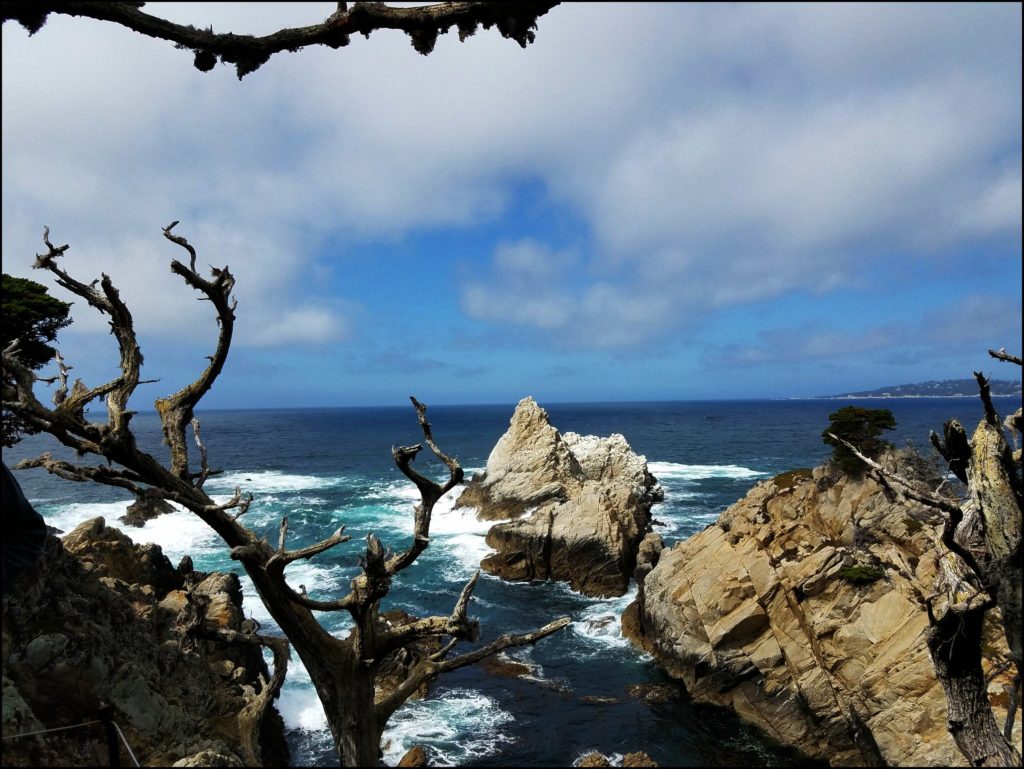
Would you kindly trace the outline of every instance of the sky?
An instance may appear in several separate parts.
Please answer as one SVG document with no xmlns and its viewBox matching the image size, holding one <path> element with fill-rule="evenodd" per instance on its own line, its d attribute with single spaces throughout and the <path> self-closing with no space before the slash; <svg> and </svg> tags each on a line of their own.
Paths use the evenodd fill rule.
<svg viewBox="0 0 1024 769">
<path fill-rule="evenodd" d="M 989 347 L 1021 352 L 1022 67 L 1021 4 L 788 4 L 563 3 L 539 19 L 535 43 L 526 48 L 483 29 L 463 43 L 450 33 L 424 58 L 401 32 L 381 31 L 339 50 L 318 47 L 279 55 L 240 82 L 229 65 L 202 74 L 189 53 L 108 23 L 55 16 L 33 37 L 13 21 L 3 25 L 3 271 L 43 283 L 59 298 L 72 299 L 46 272 L 30 269 L 46 224 L 55 244 L 70 243 L 63 267 L 85 283 L 108 273 L 132 311 L 146 364 L 133 407 L 143 409 L 195 378 L 216 343 L 213 310 L 167 268 L 186 254 L 160 234 L 169 222 L 197 248 L 201 267 L 228 265 L 237 278 L 238 322 L 226 369 L 202 405 L 210 408 L 405 405 L 411 393 L 427 404 L 611 401 L 805 397 L 936 379 L 969 378 L 976 369 L 1007 380 L 1021 373 L 988 357 Z M 150 14 L 219 31 L 258 34 L 323 21 L 334 3 L 146 3 Z M 115 376 L 117 356 L 105 319 L 78 299 L 57 346 L 91 387 Z"/>
</svg>

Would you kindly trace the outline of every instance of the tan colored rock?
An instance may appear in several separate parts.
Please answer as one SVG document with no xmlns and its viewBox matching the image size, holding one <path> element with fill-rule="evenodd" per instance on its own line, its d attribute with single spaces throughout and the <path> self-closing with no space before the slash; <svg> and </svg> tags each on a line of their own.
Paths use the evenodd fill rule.
<svg viewBox="0 0 1024 769">
<path fill-rule="evenodd" d="M 481 520 L 505 520 L 492 527 L 485 541 L 497 551 L 483 559 L 481 568 L 509 580 L 555 579 L 568 582 L 574 589 L 589 595 L 612 596 L 624 594 L 635 567 L 640 542 L 650 529 L 650 507 L 663 496 L 660 487 L 647 469 L 646 460 L 632 452 L 624 437 L 617 434 L 604 438 L 567 433 L 563 436 L 549 423 L 547 412 L 528 396 L 518 404 L 507 431 L 492 450 L 485 472 L 474 477 L 455 504 L 459 507 L 475 507 Z"/>
<path fill-rule="evenodd" d="M 403 755 L 398 764 L 399 767 L 426 767 L 428 764 L 428 754 L 425 748 L 420 745 L 415 745 Z"/>
<path fill-rule="evenodd" d="M 817 468 L 811 480 L 777 485 L 772 480 L 760 483 L 721 515 L 717 524 L 659 554 L 656 565 L 644 575 L 637 600 L 624 614 L 623 633 L 653 654 L 696 700 L 727 706 L 777 740 L 836 766 L 873 765 L 964 766 L 965 761 L 946 729 L 946 700 L 924 642 L 928 623 L 922 596 L 933 593 L 938 569 L 940 524 L 908 527 L 906 518 L 936 520 L 924 510 L 909 510 L 906 503 L 890 501 L 881 488 L 868 478 L 834 477 L 824 468 Z M 865 586 L 843 580 L 841 571 L 856 562 L 882 567 L 883 577 Z M 993 629 L 986 671 L 1009 659 L 1002 633 Z M 998 694 L 1009 680 L 1006 673 L 995 677 L 991 688 L 999 724 L 1006 716 Z M 1019 749 L 1021 730 L 1019 713 L 1014 733 Z"/>
<path fill-rule="evenodd" d="M 641 751 L 626 754 L 623 756 L 622 767 L 657 767 L 659 766 L 649 755 Z"/>
</svg>

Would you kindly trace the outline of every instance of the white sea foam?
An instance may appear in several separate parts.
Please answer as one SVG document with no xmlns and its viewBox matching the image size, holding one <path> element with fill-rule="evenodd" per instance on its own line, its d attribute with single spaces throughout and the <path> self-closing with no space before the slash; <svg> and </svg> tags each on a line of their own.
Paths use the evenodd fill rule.
<svg viewBox="0 0 1024 769">
<path fill-rule="evenodd" d="M 598 600 L 583 609 L 576 620 L 570 624 L 572 631 L 587 642 L 587 647 L 596 651 L 603 651 L 609 649 L 631 648 L 629 641 L 622 635 L 620 619 L 625 609 L 635 598 L 638 592 L 635 582 L 623 596 Z"/>
<path fill-rule="evenodd" d="M 307 685 L 290 684 L 285 686 L 282 690 L 276 704 L 287 729 L 299 729 L 307 731 L 322 731 L 328 734 L 326 739 L 330 739 L 327 720 L 321 703 L 315 689 L 311 684 Z M 287 681 L 291 681 L 293 674 L 293 669 L 298 661 L 295 657 L 289 663 Z"/>
<path fill-rule="evenodd" d="M 383 738 L 385 763 L 395 765 L 414 744 L 422 744 L 431 750 L 431 765 L 448 766 L 460 766 L 496 752 L 501 744 L 515 741 L 501 728 L 513 721 L 513 716 L 498 706 L 494 700 L 477 691 L 464 689 L 452 689 L 436 697 L 406 703 L 391 717 Z"/>
<path fill-rule="evenodd" d="M 748 479 L 767 475 L 767 473 L 735 465 L 693 465 L 670 462 L 648 462 L 648 469 L 659 481 L 666 479 L 672 481 L 686 481 L 717 478 Z"/>
<path fill-rule="evenodd" d="M 186 554 L 194 558 L 213 555 L 224 549 L 224 545 L 215 531 L 196 516 L 173 503 L 175 513 L 167 513 L 147 521 L 143 527 L 128 526 L 119 521 L 133 500 L 116 502 L 96 503 L 74 503 L 57 507 L 51 511 L 42 506 L 40 510 L 48 524 L 67 533 L 85 521 L 100 516 L 104 518 L 107 525 L 118 528 L 136 544 L 154 543 L 160 546 L 167 557 L 174 563 Z M 227 501 L 228 497 L 214 499 L 218 502 Z"/>
<path fill-rule="evenodd" d="M 228 491 L 232 491 L 236 486 L 241 487 L 244 492 L 251 492 L 255 495 L 259 493 L 273 493 L 302 491 L 335 487 L 347 483 L 348 479 L 341 477 L 323 477 L 284 473 L 274 470 L 264 471 L 238 471 L 212 477 L 205 483 L 208 488 Z"/>
</svg>

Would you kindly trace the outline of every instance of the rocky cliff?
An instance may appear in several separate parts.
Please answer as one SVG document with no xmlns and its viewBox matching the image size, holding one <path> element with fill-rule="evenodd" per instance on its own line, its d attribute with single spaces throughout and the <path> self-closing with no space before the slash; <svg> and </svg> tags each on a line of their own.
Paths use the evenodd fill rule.
<svg viewBox="0 0 1024 769">
<path fill-rule="evenodd" d="M 662 498 L 661 488 L 649 472 L 644 457 L 634 454 L 623 436 L 615 434 L 606 438 L 561 433 L 550 424 L 547 413 L 530 396 L 518 403 L 507 431 L 499 440 L 488 459 L 485 471 L 472 479 L 455 504 L 461 507 L 475 507 L 481 520 L 502 520 L 488 531 L 487 543 L 498 552 L 485 558 L 480 566 L 489 572 L 510 580 L 553 579 L 567 581 L 573 588 L 588 595 L 607 596 L 623 595 L 631 578 L 640 541 L 650 529 L 650 507 Z"/>
<path fill-rule="evenodd" d="M 927 616 L 923 598 L 936 592 L 941 527 L 930 511 L 892 500 L 873 480 L 834 474 L 825 468 L 791 472 L 760 483 L 704 531 L 663 551 L 655 534 L 645 540 L 636 574 L 642 582 L 637 598 L 622 618 L 625 633 L 650 652 L 699 700 L 727 706 L 780 742 L 834 765 L 953 766 L 966 764 L 947 731 L 945 699 L 926 646 Z M 1010 680 L 1007 648 L 1000 628 L 993 621 L 985 648 L 990 697 L 1002 725 Z M 901 473 L 912 476 L 914 469 L 891 454 L 886 461 L 899 463 Z M 1019 745 L 1021 729 L 1019 714 L 1014 737 Z"/>
<path fill-rule="evenodd" d="M 212 628 L 246 632 L 240 583 L 234 574 L 192 572 L 187 563 L 175 570 L 157 545 L 136 545 L 98 517 L 80 525 L 61 540 L 51 536 L 34 570 L 22 576 L 3 602 L 3 732 L 5 736 L 93 721 L 102 702 L 106 703 L 138 761 L 144 765 L 208 766 L 242 766 L 246 758 L 239 731 L 238 715 L 254 691 L 259 691 L 270 676 L 258 647 L 203 640 L 188 633 L 190 609 L 197 601 L 205 605 L 205 622 Z M 3 765 L 110 765 L 102 727 L 94 726 L 4 741 Z M 272 707 L 259 736 L 264 765 L 287 765 L 288 755 L 280 716 Z M 121 765 L 132 764 L 122 747 Z"/>
</svg>

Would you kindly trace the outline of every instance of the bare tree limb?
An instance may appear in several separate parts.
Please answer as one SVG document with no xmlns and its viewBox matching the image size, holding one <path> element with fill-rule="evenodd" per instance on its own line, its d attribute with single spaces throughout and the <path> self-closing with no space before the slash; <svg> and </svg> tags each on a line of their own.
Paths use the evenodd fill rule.
<svg viewBox="0 0 1024 769">
<path fill-rule="evenodd" d="M 1007 362 L 1024 366 L 1024 360 L 1022 358 L 1006 352 L 1005 348 L 1001 348 L 997 351 L 990 348 L 988 352 L 991 357 Z"/>
<path fill-rule="evenodd" d="M 474 643 L 479 636 L 479 622 L 468 618 L 468 605 L 480 574 L 479 569 L 464 587 L 449 617 L 433 616 L 395 627 L 379 635 L 377 646 L 379 656 L 383 656 L 410 643 L 415 639 L 433 635 L 447 635 L 456 640 L 467 640 Z"/>
<path fill-rule="evenodd" d="M 381 718 L 386 719 L 414 692 L 426 681 L 440 674 L 473 664 L 509 648 L 526 645 L 531 645 L 567 626 L 571 621 L 569 617 L 562 617 L 536 630 L 522 634 L 504 634 L 485 646 L 459 656 L 441 661 L 434 661 L 433 655 L 421 661 L 411 672 L 409 676 L 392 694 L 376 705 Z"/>
<path fill-rule="evenodd" d="M 883 476 L 886 480 L 896 483 L 907 496 L 921 503 L 950 513 L 957 511 L 961 513 L 959 506 L 929 491 L 920 489 L 917 485 L 891 470 L 887 470 L 880 464 L 861 453 L 854 445 L 830 432 L 829 436 L 843 444 L 856 456 L 873 470 Z"/>
<path fill-rule="evenodd" d="M 409 566 L 429 544 L 429 530 L 433 508 L 437 501 L 446 493 L 463 480 L 463 471 L 457 460 L 443 452 L 435 442 L 430 424 L 426 418 L 426 407 L 414 397 L 409 396 L 413 405 L 426 442 L 432 451 L 448 468 L 449 479 L 442 485 L 422 475 L 412 467 L 411 463 L 422 448 L 422 444 L 414 446 L 396 447 L 392 449 L 393 458 L 400 471 L 416 485 L 421 494 L 421 502 L 414 510 L 414 523 L 413 542 L 407 550 L 389 560 L 386 567 L 388 572 L 393 575 Z"/>
<path fill-rule="evenodd" d="M 379 2 L 354 2 L 351 9 L 343 3 L 321 23 L 298 28 L 283 29 L 261 37 L 214 32 L 168 21 L 140 11 L 141 2 L 36 2 L 7 2 L 2 5 L 2 21 L 16 20 L 32 34 L 41 29 L 50 13 L 79 16 L 115 23 L 141 34 L 174 43 L 176 47 L 194 51 L 194 66 L 201 71 L 210 71 L 220 61 L 235 65 L 239 79 L 259 68 L 275 54 L 285 51 L 296 51 L 312 45 L 323 45 L 333 48 L 348 46 L 352 34 L 368 35 L 382 29 L 399 30 L 408 34 L 415 49 L 425 56 L 433 50 L 438 35 L 457 27 L 460 40 L 466 40 L 481 25 L 485 30 L 495 26 L 502 36 L 516 41 L 524 48 L 534 41 L 537 19 L 559 3 L 530 0 L 518 2 L 443 2 L 417 7 L 392 7 Z"/>
<path fill-rule="evenodd" d="M 410 464 L 423 445 L 393 449 L 395 462 L 420 491 L 421 501 L 414 511 L 414 540 L 405 552 L 397 556 L 372 533 L 367 535 L 365 552 L 348 594 L 336 600 L 318 601 L 286 584 L 285 569 L 292 561 L 314 557 L 351 539 L 342 527 L 329 537 L 302 548 L 287 550 L 288 519 L 281 520 L 277 548 L 237 521 L 251 506 L 253 496 L 236 487 L 232 496 L 219 504 L 201 488 L 212 472 L 194 408 L 221 371 L 231 341 L 235 304 L 230 296 L 235 282 L 228 269 L 211 268 L 211 280 L 195 274 L 195 250 L 184 238 L 171 234 L 176 222 L 163 229 L 165 237 L 190 253 L 190 267 L 172 260 L 171 269 L 215 305 L 220 329 L 216 351 L 200 377 L 173 395 L 156 401 L 171 459 L 169 468 L 136 446 L 129 427 L 128 398 L 139 383 L 140 358 L 130 315 L 108 277 L 89 285 L 77 281 L 55 264 L 68 247 L 54 247 L 45 231 L 46 252 L 36 262 L 56 275 L 57 281 L 111 317 L 111 326 L 121 350 L 121 376 L 101 387 L 90 389 L 77 380 L 67 393 L 67 365 L 59 358 L 61 402 L 53 410 L 40 403 L 32 390 L 38 378 L 16 359 L 14 347 L 3 350 L 3 404 L 27 424 L 50 433 L 77 452 L 105 458 L 107 464 L 97 467 L 73 464 L 44 455 L 19 466 L 43 467 L 56 475 L 78 481 L 90 480 L 130 490 L 139 496 L 148 488 L 197 515 L 220 535 L 234 560 L 240 561 L 264 604 L 300 656 L 323 702 L 339 757 L 344 765 L 369 765 L 375 762 L 387 716 L 420 684 L 438 673 L 464 666 L 510 646 L 533 643 L 569 623 L 567 618 L 525 635 L 505 635 L 485 647 L 453 659 L 446 657 L 460 640 L 476 640 L 479 624 L 467 614 L 477 575 L 463 589 L 450 616 L 417 620 L 400 632 L 380 621 L 378 604 L 389 592 L 394 575 L 413 562 L 428 544 L 432 510 L 437 500 L 462 480 L 462 467 L 436 445 L 423 405 L 411 397 L 427 446 L 448 468 L 448 479 L 440 484 L 415 471 Z M 286 644 L 224 630 L 217 635 L 221 641 L 270 644 L 275 654 L 275 678 L 259 691 L 249 691 L 239 722 L 247 763 L 258 763 L 257 725 L 284 680 Z M 406 682 L 384 703 L 375 704 L 377 679 L 388 652 L 430 636 L 452 636 L 442 650 L 427 654 Z M 332 636 L 311 612 L 348 610 L 356 624 L 346 639 Z M 110 417 L 106 425 L 86 422 L 84 406 L 98 395 L 106 395 Z M 186 426 L 191 425 L 200 456 L 199 473 L 189 471 Z"/>
<path fill-rule="evenodd" d="M 989 382 L 981 372 L 972 372 L 979 385 L 980 396 L 984 407 L 986 420 L 989 424 L 998 428 L 1001 424 L 992 402 Z"/>
<path fill-rule="evenodd" d="M 185 427 L 193 419 L 195 406 L 211 387 L 223 368 L 230 346 L 237 303 L 230 298 L 235 281 L 227 266 L 222 269 L 211 267 L 212 280 L 207 280 L 176 260 L 172 260 L 171 269 L 195 289 L 203 293 L 213 304 L 217 313 L 219 332 L 216 349 L 207 366 L 197 379 L 172 395 L 156 400 L 156 407 L 162 421 L 165 439 L 171 453 L 171 469 L 178 477 L 188 480 L 190 476 L 187 445 L 185 439 Z M 193 267 L 195 263 L 195 249 L 182 237 L 172 234 L 171 230 L 179 222 L 175 221 L 163 229 L 164 237 L 189 251 Z"/>
</svg>

